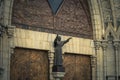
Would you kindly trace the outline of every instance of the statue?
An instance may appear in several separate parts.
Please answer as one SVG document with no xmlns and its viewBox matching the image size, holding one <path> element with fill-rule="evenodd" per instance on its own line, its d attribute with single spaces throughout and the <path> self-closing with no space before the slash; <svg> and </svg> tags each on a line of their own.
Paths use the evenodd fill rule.
<svg viewBox="0 0 120 80">
<path fill-rule="evenodd" d="M 63 41 L 61 41 L 61 37 L 57 34 L 57 35 L 54 41 L 54 47 L 55 51 L 54 58 L 54 66 L 62 66 L 63 61 L 62 58 L 62 47 L 63 47 L 65 43 L 70 42 L 68 41 L 72 38 L 68 38 L 67 40 Z"/>
</svg>

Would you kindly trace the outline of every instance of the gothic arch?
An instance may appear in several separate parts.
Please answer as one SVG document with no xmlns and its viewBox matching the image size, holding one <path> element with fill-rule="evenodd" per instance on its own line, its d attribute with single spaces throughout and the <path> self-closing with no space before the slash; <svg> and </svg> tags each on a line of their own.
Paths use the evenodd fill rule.
<svg viewBox="0 0 120 80">
<path fill-rule="evenodd" d="M 111 33 L 115 40 L 116 38 L 117 40 L 117 36 L 115 31 L 114 30 L 112 23 L 109 22 L 106 30 L 105 34 L 104 38 L 105 37 L 106 40 L 108 38 L 106 37 L 110 34 L 108 33 Z"/>
<path fill-rule="evenodd" d="M 90 7 L 90 12 L 91 12 L 92 27 L 93 27 L 93 36 L 94 36 L 94 39 L 101 39 L 101 36 L 103 31 L 103 29 L 102 29 L 101 19 L 100 18 L 102 17 L 100 16 L 100 9 L 99 9 L 99 5 L 98 2 L 95 0 L 94 2 L 93 0 L 88 0 L 89 6 Z M 4 13 L 5 14 L 5 17 L 7 17 L 7 18 L 4 18 L 4 24 L 11 25 L 12 9 L 13 9 L 13 2 L 14 2 L 14 0 L 9 0 L 10 1 L 6 0 L 5 2 L 7 2 L 5 3 L 7 6 L 5 6 L 5 12 Z M 98 22 L 100 22 L 100 24 L 97 24 L 97 22 L 94 21 L 97 20 Z M 98 11 L 98 14 L 95 13 L 95 11 Z M 6 11 L 6 10 L 9 10 L 9 11 Z M 6 3 L 7 3 L 7 4 Z M 9 5 L 9 6 L 8 5 Z"/>
</svg>

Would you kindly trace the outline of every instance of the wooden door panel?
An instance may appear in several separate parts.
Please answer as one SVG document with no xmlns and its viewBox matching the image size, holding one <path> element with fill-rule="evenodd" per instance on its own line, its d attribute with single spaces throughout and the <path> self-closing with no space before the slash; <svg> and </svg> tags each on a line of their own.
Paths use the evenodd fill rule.
<svg viewBox="0 0 120 80">
<path fill-rule="evenodd" d="M 64 79 L 65 80 L 91 80 L 91 69 L 90 64 L 91 66 L 90 61 L 91 63 L 90 56 L 80 55 L 66 54 L 65 53 L 64 60 L 64 64 L 66 73 Z"/>
<path fill-rule="evenodd" d="M 65 69 L 65 74 L 66 72 L 65 76 L 67 77 L 64 77 L 64 80 L 73 80 L 73 79 L 75 75 L 75 66 L 74 68 L 75 62 L 75 56 L 67 55 L 67 58 L 65 54 L 64 58 L 64 62 L 63 62 Z"/>
<path fill-rule="evenodd" d="M 26 55 L 27 53 L 25 52 L 29 52 L 21 49 L 20 50 L 19 52 L 18 49 L 16 49 L 14 54 L 11 55 L 11 70 L 10 68 L 11 72 L 10 70 L 11 77 L 10 75 L 11 80 L 25 80 L 25 76 L 27 76 L 27 66 L 26 66 L 28 61 L 29 61 L 28 55 Z M 21 72 L 21 70 L 22 70 L 22 71 Z"/>
<path fill-rule="evenodd" d="M 15 53 L 11 55 L 11 64 L 10 69 L 11 67 L 10 76 L 10 80 L 48 80 L 48 56 L 46 51 L 33 50 L 20 48 L 16 48 L 15 51 Z"/>
<path fill-rule="evenodd" d="M 78 79 L 83 80 L 91 80 L 91 69 L 90 65 L 92 65 L 90 63 L 91 61 L 89 56 L 81 55 L 76 55 L 76 75 L 77 79 L 75 80 L 80 80 Z M 80 78 L 80 76 L 81 76 L 81 77 Z"/>
<path fill-rule="evenodd" d="M 32 51 L 31 55 L 30 56 L 30 60 L 31 62 L 30 67 L 30 71 L 31 75 L 29 76 L 31 76 L 31 80 L 40 80 L 38 79 L 47 80 L 48 79 L 48 75 L 45 74 L 48 74 L 48 63 L 45 64 L 44 62 L 48 62 L 47 57 L 48 56 L 44 53 L 42 51 L 40 56 L 38 51 L 37 53 L 36 51 L 36 53 L 35 55 L 35 51 Z"/>
</svg>

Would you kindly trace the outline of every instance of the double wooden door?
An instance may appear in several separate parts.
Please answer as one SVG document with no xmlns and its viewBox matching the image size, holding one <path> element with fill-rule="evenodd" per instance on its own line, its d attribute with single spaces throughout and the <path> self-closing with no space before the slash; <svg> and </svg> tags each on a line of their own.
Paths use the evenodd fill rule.
<svg viewBox="0 0 120 80">
<path fill-rule="evenodd" d="M 65 75 L 64 80 L 92 80 L 92 76 L 91 78 L 92 75 L 91 66 L 91 61 L 90 56 L 80 55 L 69 54 L 65 54 L 64 57 L 64 62 L 65 70 L 66 74 Z"/>
<path fill-rule="evenodd" d="M 47 51 L 34 50 L 21 48 L 16 48 L 15 51 L 15 53 L 11 55 L 10 72 L 10 80 L 48 80 L 49 73 L 48 70 L 49 72 L 48 56 Z M 92 77 L 91 65 L 91 61 L 90 56 L 80 55 L 69 54 L 65 54 L 64 57 L 64 63 L 63 63 L 65 67 L 65 71 L 66 73 L 64 79 L 65 80 L 92 80 L 92 79 L 91 75 Z"/>
<path fill-rule="evenodd" d="M 32 50 L 30 49 L 16 48 L 15 51 L 15 53 L 11 55 L 10 71 L 10 80 L 48 80 L 48 70 L 49 72 L 48 67 L 48 58 L 47 51 Z"/>
</svg>

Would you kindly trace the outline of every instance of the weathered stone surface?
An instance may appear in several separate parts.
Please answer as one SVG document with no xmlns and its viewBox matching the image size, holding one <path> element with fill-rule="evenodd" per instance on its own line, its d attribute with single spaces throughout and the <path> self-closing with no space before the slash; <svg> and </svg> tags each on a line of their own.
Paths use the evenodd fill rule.
<svg viewBox="0 0 120 80">
<path fill-rule="evenodd" d="M 53 15 L 49 5 L 47 1 L 45 0 L 15 0 L 14 3 L 13 11 L 12 24 L 16 25 L 17 27 L 29 29 L 34 30 L 47 32 L 54 33 L 58 33 L 60 34 L 74 36 L 86 38 L 92 38 L 93 33 L 92 32 L 92 27 L 91 22 L 90 13 L 88 5 L 87 0 L 65 0 L 62 5 L 58 11 L 56 15 Z"/>
<path fill-rule="evenodd" d="M 116 22 L 118 28 L 120 25 L 120 0 L 112 0 L 114 1 L 115 12 Z"/>
<path fill-rule="evenodd" d="M 4 1 L 2 0 L 0 0 L 0 22 L 2 22 L 3 18 L 3 11 Z"/>
<path fill-rule="evenodd" d="M 103 17 L 105 23 L 106 25 L 106 21 L 107 22 L 113 19 L 112 11 L 110 1 L 108 0 L 101 0 L 102 11 Z M 106 27 L 107 25 L 104 26 Z"/>
<path fill-rule="evenodd" d="M 39 32 L 28 30 L 17 28 L 16 27 L 15 32 L 16 36 L 14 36 L 14 44 L 15 44 L 14 46 L 27 48 L 38 49 L 47 50 L 54 51 L 53 46 L 53 42 L 56 36 L 55 34 L 51 34 L 50 32 L 50 34 L 43 32 Z M 69 42 L 69 43 L 64 46 L 63 47 L 63 53 L 66 52 L 80 54 L 84 54 L 89 55 L 87 54 L 91 55 L 93 54 L 92 47 L 90 45 L 92 40 L 91 39 L 87 39 L 81 38 L 72 37 L 72 38 Z M 69 36 L 65 36 L 61 35 L 62 36 L 62 40 L 65 40 L 69 38 Z M 25 35 L 27 37 L 21 37 Z"/>
</svg>

